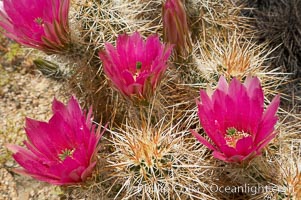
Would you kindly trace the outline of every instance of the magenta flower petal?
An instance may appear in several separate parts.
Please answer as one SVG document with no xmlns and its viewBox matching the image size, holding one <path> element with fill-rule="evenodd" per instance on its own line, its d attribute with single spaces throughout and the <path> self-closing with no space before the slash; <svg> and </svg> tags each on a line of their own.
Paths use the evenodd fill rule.
<svg viewBox="0 0 301 200">
<path fill-rule="evenodd" d="M 219 151 L 213 151 L 212 155 L 213 155 L 214 158 L 227 162 L 228 162 L 228 158 L 222 153 Z"/>
<path fill-rule="evenodd" d="M 57 150 L 56 149 L 52 144 L 50 135 L 47 133 L 51 132 L 55 132 L 57 131 L 49 128 L 47 123 L 45 122 L 36 121 L 28 118 L 26 118 L 26 125 L 25 129 L 29 143 L 34 146 L 37 150 L 50 159 L 54 159 L 56 158 L 55 154 Z"/>
<path fill-rule="evenodd" d="M 256 156 L 261 154 L 261 150 L 275 137 L 274 127 L 277 122 L 277 118 L 276 113 L 279 106 L 280 97 L 276 96 L 266 110 L 264 111 L 263 91 L 261 87 L 259 79 L 256 77 L 248 77 L 244 83 L 239 82 L 235 77 L 228 85 L 224 77 L 220 77 L 217 88 L 210 97 L 204 90 L 200 90 L 200 101 L 197 102 L 198 108 L 198 115 L 203 128 L 213 143 L 208 142 L 198 134 L 192 131 L 192 134 L 202 143 L 212 150 L 214 157 L 227 162 L 240 162 L 248 161 Z"/>
<path fill-rule="evenodd" d="M 262 88 L 261 90 L 260 80 L 256 77 L 254 77 L 248 76 L 245 81 L 244 84 L 248 91 L 247 91 L 250 98 L 255 99 L 253 98 L 259 99 L 260 104 L 263 104 L 264 96 Z"/>
<path fill-rule="evenodd" d="M 90 164 L 81 174 L 81 178 L 82 180 L 86 180 L 88 176 L 89 177 L 91 175 L 93 170 L 96 165 L 96 161 L 95 161 L 91 163 Z"/>
<path fill-rule="evenodd" d="M 27 149 L 16 145 L 10 145 L 6 146 L 13 152 L 14 159 L 19 163 L 22 168 L 15 171 L 19 173 L 28 175 L 39 180 L 48 182 L 52 184 L 61 185 L 66 185 L 80 183 L 90 176 L 96 163 L 96 154 L 98 149 L 97 145 L 101 136 L 99 130 L 95 132 L 95 125 L 92 125 L 92 110 L 90 109 L 86 117 L 82 110 L 75 97 L 71 97 L 69 101 L 66 105 L 54 99 L 52 107 L 53 111 L 53 115 L 49 121 L 50 122 L 42 122 L 26 118 L 26 126 L 25 128 L 28 139 L 29 140 L 24 142 Z"/>
<path fill-rule="evenodd" d="M 18 169 L 18 171 L 22 172 L 22 174 L 30 175 L 31 172 L 35 175 L 41 176 L 42 173 L 46 178 L 51 178 L 55 179 L 60 178 L 55 174 L 51 174 L 47 173 L 48 169 L 47 165 L 52 164 L 54 163 L 46 159 L 38 157 L 34 154 L 28 150 L 23 148 L 16 145 L 7 145 L 7 148 L 14 152 L 13 157 L 23 168 L 24 169 Z"/>
<path fill-rule="evenodd" d="M 27 1 L 19 0 L 4 0 L 0 2 L 0 25 L 4 30 L 5 35 L 23 45 L 41 50 L 47 53 L 58 53 L 67 49 L 70 42 L 70 38 L 68 16 L 70 0 L 49 0 L 41 1 L 31 0 Z"/>
<path fill-rule="evenodd" d="M 228 90 L 229 86 L 225 78 L 226 77 L 221 76 L 218 82 L 218 84 L 217 88 L 223 92 L 224 93 L 228 93 Z"/>
<path fill-rule="evenodd" d="M 260 142 L 274 131 L 274 126 L 278 119 L 277 115 L 276 117 L 275 115 L 279 106 L 280 102 L 280 97 L 278 94 L 272 101 L 271 103 L 266 110 L 263 115 L 261 123 L 259 124 L 259 128 L 258 133 L 255 139 L 255 143 L 260 143 Z"/>
<path fill-rule="evenodd" d="M 172 45 L 165 45 L 161 43 L 158 36 L 155 35 L 149 36 L 145 42 L 139 33 L 135 32 L 131 36 L 124 34 L 118 36 L 116 44 L 116 49 L 112 44 L 106 43 L 104 51 L 99 52 L 99 56 L 103 63 L 104 72 L 115 88 L 119 90 L 122 95 L 134 101 L 148 101 L 153 96 L 156 89 L 160 82 L 163 75 L 167 68 L 167 62 L 172 50 Z"/>
<path fill-rule="evenodd" d="M 201 101 L 199 105 L 204 105 L 209 106 L 208 109 L 212 109 L 213 105 L 212 101 L 211 100 L 211 99 L 206 92 L 207 91 L 201 90 L 200 93 Z"/>
<path fill-rule="evenodd" d="M 275 137 L 277 133 L 272 133 L 274 134 L 270 134 L 267 138 L 264 138 L 266 139 L 262 141 L 258 144 L 257 151 L 259 154 L 263 148 Z"/>
<path fill-rule="evenodd" d="M 197 140 L 206 146 L 210 149 L 212 150 L 216 150 L 216 148 L 204 138 L 199 134 L 193 130 L 189 131 L 197 138 Z"/>
<path fill-rule="evenodd" d="M 234 147 L 230 146 L 226 144 L 222 145 L 219 147 L 220 152 L 221 150 L 225 156 L 229 159 L 234 156 L 239 155 Z"/>
<path fill-rule="evenodd" d="M 237 141 L 236 146 L 236 150 L 239 154 L 240 155 L 246 156 L 250 154 L 253 150 L 254 152 L 253 139 L 250 135 L 249 137 L 245 137 Z"/>
</svg>

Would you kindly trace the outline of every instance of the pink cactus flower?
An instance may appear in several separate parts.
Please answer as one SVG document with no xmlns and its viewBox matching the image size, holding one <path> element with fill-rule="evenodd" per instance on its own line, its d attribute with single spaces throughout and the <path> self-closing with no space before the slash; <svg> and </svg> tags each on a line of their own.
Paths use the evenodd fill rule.
<svg viewBox="0 0 301 200">
<path fill-rule="evenodd" d="M 202 127 L 211 140 L 213 142 L 209 142 L 199 134 L 194 131 L 191 131 L 194 136 L 203 144 L 213 151 L 213 156 L 218 159 L 228 162 L 246 163 L 256 156 L 260 155 L 263 148 L 275 137 L 276 133 L 274 127 L 278 119 L 276 114 L 280 101 L 279 95 L 276 96 L 264 112 L 264 95 L 258 77 L 248 77 L 242 85 L 235 77 L 228 86 L 228 84 L 224 77 L 220 77 L 217 88 L 214 92 L 212 96 L 210 96 L 203 90 L 200 91 L 200 97 L 201 101 L 197 102 L 198 106 L 198 114 Z"/>
<path fill-rule="evenodd" d="M 62 103 L 54 99 L 52 109 L 54 114 L 48 123 L 27 118 L 25 130 L 27 135 L 28 141 L 24 141 L 26 148 L 11 144 L 6 145 L 13 153 L 13 157 L 23 168 L 14 170 L 18 173 L 31 176 L 36 179 L 57 185 L 67 185 L 79 183 L 85 180 L 91 173 L 96 164 L 96 154 L 98 149 L 97 145 L 102 134 L 100 134 L 99 129 L 96 131 L 91 119 L 92 109 L 90 109 L 86 117 L 77 101 L 73 96 L 71 98 L 66 106 Z"/>
<path fill-rule="evenodd" d="M 70 40 L 68 17 L 69 7 L 69 0 L 45 0 L 41 1 L 35 0 L 4 0 L 0 2 L 0 25 L 4 30 L 5 35 L 23 45 L 41 50 L 47 53 L 55 53 L 60 52 L 67 48 Z"/>
<path fill-rule="evenodd" d="M 105 51 L 100 51 L 99 56 L 103 62 L 103 66 L 105 74 L 111 81 L 114 86 L 126 97 L 134 101 L 148 101 L 153 95 L 160 82 L 163 75 L 167 68 L 167 62 L 172 50 L 172 45 L 166 44 L 168 45 L 161 44 L 158 36 L 155 35 L 149 36 L 145 42 L 137 31 L 133 35 L 129 36 L 125 34 L 118 36 L 116 47 L 109 43 L 105 43 Z"/>
<path fill-rule="evenodd" d="M 163 6 L 162 14 L 163 18 L 163 29 L 164 41 L 173 44 L 175 44 L 176 53 L 181 56 L 185 58 L 190 54 L 192 47 L 192 43 L 190 35 L 190 33 L 187 21 L 187 17 L 182 0 L 166 0 L 166 1 Z"/>
</svg>

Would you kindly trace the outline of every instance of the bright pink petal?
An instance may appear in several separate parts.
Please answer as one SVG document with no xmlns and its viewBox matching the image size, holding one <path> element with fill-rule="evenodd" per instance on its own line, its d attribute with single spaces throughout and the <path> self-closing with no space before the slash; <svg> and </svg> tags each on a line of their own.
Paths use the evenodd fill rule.
<svg viewBox="0 0 301 200">
<path fill-rule="evenodd" d="M 204 138 L 199 134 L 193 130 L 190 130 L 190 131 L 194 137 L 196 137 L 197 140 L 206 146 L 210 149 L 214 151 L 218 150 L 210 143 Z"/>
<path fill-rule="evenodd" d="M 91 175 L 93 170 L 96 165 L 96 161 L 94 162 L 93 162 L 82 172 L 81 177 L 82 180 L 86 180 L 88 176 L 89 177 Z"/>
<path fill-rule="evenodd" d="M 236 146 L 236 151 L 237 151 L 239 155 L 246 156 L 249 154 L 250 154 L 250 152 L 254 151 L 253 143 L 253 139 L 250 135 L 249 137 L 245 137 L 237 141 Z"/>
<path fill-rule="evenodd" d="M 220 160 L 227 162 L 228 162 L 228 157 L 223 154 L 223 153 L 218 151 L 214 151 L 213 153 L 213 157 Z"/>
<path fill-rule="evenodd" d="M 224 153 L 225 156 L 230 157 L 234 156 L 235 155 L 239 155 L 235 148 L 231 147 L 226 144 L 225 144 L 223 145 L 222 145 L 219 147 L 221 152 Z"/>
<path fill-rule="evenodd" d="M 228 92 L 228 88 L 229 86 L 224 76 L 221 76 L 219 79 L 217 87 L 219 91 L 220 90 L 225 93 L 227 94 Z"/>
<path fill-rule="evenodd" d="M 262 149 L 276 136 L 276 133 L 274 133 L 272 134 L 267 137 L 262 141 L 260 141 L 262 142 L 256 145 L 258 145 L 256 150 L 257 150 L 258 153 L 261 153 Z"/>
<path fill-rule="evenodd" d="M 68 102 L 67 105 L 66 109 L 67 109 L 70 116 L 71 117 L 74 119 L 81 119 L 83 116 L 84 118 L 83 113 L 78 102 L 75 97 L 76 96 L 72 96 Z"/>
<path fill-rule="evenodd" d="M 213 108 L 213 104 L 210 97 L 208 96 L 205 90 L 200 90 L 200 103 L 209 109 L 212 109 Z"/>
<path fill-rule="evenodd" d="M 56 160 L 56 154 L 57 152 L 55 146 L 51 145 L 51 138 L 49 134 L 47 133 L 52 132 L 52 131 L 46 122 L 41 122 L 26 118 L 26 126 L 25 130 L 29 141 L 32 144 L 41 152 L 50 159 Z"/>
<path fill-rule="evenodd" d="M 55 98 L 54 99 L 52 105 L 52 109 L 53 113 L 57 113 L 57 112 L 62 114 L 63 116 L 68 114 L 66 108 L 66 107 L 63 103 L 59 101 Z"/>
<path fill-rule="evenodd" d="M 276 113 L 280 103 L 280 97 L 278 94 L 273 100 L 269 106 L 267 108 L 263 115 L 262 120 L 259 126 L 257 136 L 256 134 L 255 143 L 257 144 L 261 142 L 263 140 L 274 131 L 274 127 L 278 119 L 278 118 L 276 115 Z"/>
<path fill-rule="evenodd" d="M 256 98 L 257 98 L 262 105 L 263 103 L 263 96 L 264 98 L 262 87 L 261 89 L 260 80 L 256 77 L 254 77 L 248 76 L 245 81 L 244 84 L 247 89 L 247 92 L 251 99 Z"/>
</svg>

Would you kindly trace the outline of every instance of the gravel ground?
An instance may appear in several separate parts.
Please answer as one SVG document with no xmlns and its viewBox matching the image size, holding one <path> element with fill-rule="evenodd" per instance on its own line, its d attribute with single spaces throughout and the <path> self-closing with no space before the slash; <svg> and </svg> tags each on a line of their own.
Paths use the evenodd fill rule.
<svg viewBox="0 0 301 200">
<path fill-rule="evenodd" d="M 10 143 L 22 145 L 22 141 L 26 139 L 25 132 L 23 128 L 25 123 L 25 117 L 47 121 L 51 115 L 51 104 L 54 97 L 64 101 L 66 100 L 60 91 L 61 83 L 44 77 L 36 70 L 32 64 L 32 59 L 21 50 L 13 55 L 7 55 L 11 51 L 15 44 L 8 41 L 3 41 L 2 37 L 0 53 L 0 141 L 0 200 L 13 200 L 18 199 L 22 200 L 45 199 L 58 199 L 58 193 L 55 187 L 48 184 L 36 181 L 28 177 L 21 176 L 13 172 L 12 169 L 18 166 L 11 156 L 11 153 L 6 149 L 5 144 Z"/>
</svg>

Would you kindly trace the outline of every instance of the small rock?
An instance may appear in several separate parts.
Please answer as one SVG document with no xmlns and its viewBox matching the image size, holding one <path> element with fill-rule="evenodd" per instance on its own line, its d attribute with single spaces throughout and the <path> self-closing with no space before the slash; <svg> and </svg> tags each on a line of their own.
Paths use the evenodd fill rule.
<svg viewBox="0 0 301 200">
<path fill-rule="evenodd" d="M 33 197 L 35 195 L 35 191 L 33 190 L 31 190 L 30 193 L 30 197 Z"/>
<path fill-rule="evenodd" d="M 13 178 L 12 176 L 6 169 L 2 168 L 1 170 L 0 168 L 0 199 L 6 200 L 11 199 L 17 199 L 16 183 Z"/>
<path fill-rule="evenodd" d="M 21 104 L 17 99 L 16 104 L 16 109 L 20 109 L 21 108 Z"/>
<path fill-rule="evenodd" d="M 13 167 L 14 166 L 14 162 L 10 160 L 9 160 L 5 162 L 5 166 L 9 168 Z"/>
</svg>

